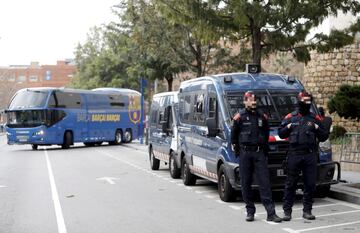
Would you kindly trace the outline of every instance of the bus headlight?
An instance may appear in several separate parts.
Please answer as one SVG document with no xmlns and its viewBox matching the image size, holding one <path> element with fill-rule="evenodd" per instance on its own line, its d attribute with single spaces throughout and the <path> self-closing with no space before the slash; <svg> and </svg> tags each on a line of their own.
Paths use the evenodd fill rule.
<svg viewBox="0 0 360 233">
<path fill-rule="evenodd" d="M 44 131 L 42 130 L 39 131 L 34 133 L 35 137 L 36 136 L 44 135 Z"/>
</svg>

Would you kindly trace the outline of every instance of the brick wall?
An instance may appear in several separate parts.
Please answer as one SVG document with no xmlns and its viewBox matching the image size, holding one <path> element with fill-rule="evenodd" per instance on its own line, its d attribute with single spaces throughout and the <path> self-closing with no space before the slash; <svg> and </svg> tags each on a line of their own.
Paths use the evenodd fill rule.
<svg viewBox="0 0 360 233">
<path fill-rule="evenodd" d="M 302 78 L 302 82 L 307 90 L 314 95 L 316 103 L 320 106 L 323 106 L 327 111 L 327 104 L 329 100 L 335 93 L 341 84 L 348 84 L 353 85 L 355 84 L 360 85 L 360 41 L 358 40 L 353 44 L 324 54 L 320 54 L 316 52 L 311 52 L 311 61 L 306 66 L 304 72 L 304 77 Z M 340 118 L 337 114 L 331 114 L 335 125 L 339 125 L 344 127 L 349 131 L 356 132 L 360 132 L 360 122 L 353 120 L 345 120 L 344 118 Z"/>
</svg>

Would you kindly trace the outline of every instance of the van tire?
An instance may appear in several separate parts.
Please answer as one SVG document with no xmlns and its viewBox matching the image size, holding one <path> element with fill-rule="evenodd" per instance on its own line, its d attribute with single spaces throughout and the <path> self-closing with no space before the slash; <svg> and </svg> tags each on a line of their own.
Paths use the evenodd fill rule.
<svg viewBox="0 0 360 233">
<path fill-rule="evenodd" d="M 181 170 L 178 166 L 175 159 L 175 152 L 173 151 L 171 151 L 169 159 L 169 167 L 170 175 L 173 179 L 177 179 L 180 178 L 181 174 Z"/>
<path fill-rule="evenodd" d="M 150 147 L 149 152 L 149 157 L 151 170 L 158 170 L 160 166 L 160 160 L 159 160 L 156 158 L 155 158 L 152 147 Z"/>
<path fill-rule="evenodd" d="M 186 160 L 184 156 L 182 160 L 181 174 L 184 185 L 188 186 L 195 185 L 196 181 L 196 176 L 190 172 L 190 169 L 188 163 L 187 164 Z"/>
<path fill-rule="evenodd" d="M 64 136 L 64 140 L 62 145 L 62 149 L 69 149 L 70 147 L 73 143 L 73 137 L 71 132 L 70 131 L 66 131 Z"/>
<path fill-rule="evenodd" d="M 330 187 L 331 189 L 330 185 L 319 185 L 321 186 L 317 186 L 315 191 L 315 195 L 314 196 L 318 198 L 324 198 L 328 196 L 329 196 L 330 192 Z"/>
<path fill-rule="evenodd" d="M 231 185 L 229 181 L 229 179 L 226 173 L 225 167 L 222 163 L 218 171 L 218 192 L 221 200 L 225 202 L 229 202 L 234 200 L 235 195 L 235 191 Z"/>
<path fill-rule="evenodd" d="M 36 144 L 32 144 L 31 147 L 32 145 L 32 150 L 37 150 L 38 149 L 38 145 Z"/>
</svg>

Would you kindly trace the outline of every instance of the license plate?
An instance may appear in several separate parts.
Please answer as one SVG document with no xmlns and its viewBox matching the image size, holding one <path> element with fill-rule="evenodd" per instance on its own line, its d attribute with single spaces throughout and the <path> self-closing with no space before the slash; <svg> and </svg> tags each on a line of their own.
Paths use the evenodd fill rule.
<svg viewBox="0 0 360 233">
<path fill-rule="evenodd" d="M 277 169 L 277 176 L 285 176 L 284 171 L 284 169 Z"/>
<path fill-rule="evenodd" d="M 17 140 L 20 142 L 27 142 L 28 140 L 28 136 L 17 136 Z"/>
</svg>

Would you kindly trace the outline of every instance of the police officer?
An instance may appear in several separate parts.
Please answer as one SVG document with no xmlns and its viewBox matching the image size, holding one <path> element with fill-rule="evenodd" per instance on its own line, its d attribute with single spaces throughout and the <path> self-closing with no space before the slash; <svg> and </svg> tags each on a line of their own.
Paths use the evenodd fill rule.
<svg viewBox="0 0 360 233">
<path fill-rule="evenodd" d="M 312 100 L 312 96 L 305 91 L 298 93 L 298 110 L 288 114 L 282 122 L 278 132 L 279 132 L 279 137 L 283 139 L 288 138 L 290 144 L 287 159 L 287 176 L 285 185 L 283 206 L 284 214 L 283 221 L 291 221 L 292 208 L 300 172 L 302 172 L 304 186 L 303 199 L 303 218 L 309 220 L 314 220 L 315 216 L 312 214 L 313 194 L 315 190 L 317 173 L 317 140 L 324 141 L 328 138 L 328 132 L 323 127 L 321 123 L 321 118 L 310 111 Z"/>
<path fill-rule="evenodd" d="M 260 114 L 256 109 L 256 99 L 254 93 L 250 91 L 247 91 L 244 96 L 245 110 L 242 111 L 234 116 L 234 119 L 231 138 L 232 138 L 233 149 L 236 154 L 240 153 L 240 172 L 242 192 L 243 199 L 246 204 L 247 214 L 246 221 L 254 221 L 255 208 L 251 186 L 254 172 L 257 176 L 257 179 L 259 183 L 259 189 L 262 202 L 267 212 L 267 221 L 281 222 L 283 220 L 276 215 L 274 205 L 272 199 L 272 194 L 270 185 L 269 174 L 266 155 L 268 146 L 269 128 L 267 117 L 265 114 Z"/>
</svg>

